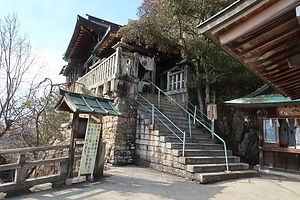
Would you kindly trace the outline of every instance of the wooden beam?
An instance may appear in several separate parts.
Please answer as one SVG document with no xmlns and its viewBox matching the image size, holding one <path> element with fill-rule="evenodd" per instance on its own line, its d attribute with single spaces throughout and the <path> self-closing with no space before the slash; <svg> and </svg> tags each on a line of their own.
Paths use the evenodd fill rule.
<svg viewBox="0 0 300 200">
<path fill-rule="evenodd" d="M 274 22 L 275 23 L 268 24 L 264 27 L 257 31 L 252 32 L 254 33 L 249 33 L 249 36 L 246 36 L 245 39 L 238 43 L 233 45 L 230 44 L 230 47 L 234 49 L 242 47 L 242 46 L 250 43 L 257 42 L 256 39 L 263 36 L 264 35 L 275 35 L 273 34 L 275 31 L 276 35 L 280 34 L 280 35 L 284 34 L 282 30 L 286 30 L 287 28 L 285 27 L 294 27 L 296 23 L 297 25 L 297 20 L 296 20 L 293 12 L 291 12 L 286 15 L 285 15 Z M 268 38 L 266 39 L 265 37 L 264 43 L 270 42 L 273 38 L 271 40 Z"/>
<path fill-rule="evenodd" d="M 296 77 L 292 79 L 291 78 L 287 80 L 282 80 L 280 83 L 279 81 L 275 83 L 272 81 L 272 83 L 278 87 L 283 88 L 295 87 L 296 86 L 300 84 L 299 79 L 296 75 Z"/>
<path fill-rule="evenodd" d="M 279 78 L 274 79 L 274 77 L 272 81 L 274 83 L 283 81 L 287 81 L 290 78 L 295 78 L 295 74 L 296 75 L 300 75 L 299 73 L 299 69 L 289 69 L 291 70 L 286 70 L 281 73 L 277 73 L 279 74 Z M 272 77 L 267 77 L 270 79 L 272 79 Z M 299 79 L 297 76 L 296 79 L 298 79 L 299 81 Z"/>
<path fill-rule="evenodd" d="M 284 61 L 288 66 L 287 62 L 287 58 L 296 54 L 299 52 L 299 48 L 298 45 L 294 45 L 296 46 L 292 46 L 286 49 L 284 49 L 284 54 L 283 51 L 279 52 L 276 52 L 271 58 L 260 60 L 256 62 L 249 64 L 247 65 L 254 66 L 256 67 L 252 67 L 254 68 L 252 69 L 256 71 L 258 68 L 266 68 L 275 64 L 279 62 Z"/>
<path fill-rule="evenodd" d="M 61 149 L 65 149 L 69 148 L 69 145 L 62 145 L 60 146 L 55 146 L 39 147 L 22 148 L 12 149 L 10 149 L 0 150 L 0 153 L 1 155 L 6 154 L 14 154 L 22 152 L 30 152 L 41 151 L 52 150 Z"/>
<path fill-rule="evenodd" d="M 273 41 L 271 42 L 265 43 L 260 46 L 255 46 L 251 51 L 247 52 L 249 51 L 246 52 L 249 53 L 251 52 L 251 56 L 250 56 L 243 61 L 246 63 L 248 63 L 255 60 L 261 60 L 265 58 L 267 58 L 273 55 L 276 51 L 280 51 L 288 46 L 294 46 L 297 44 L 299 44 L 299 38 L 295 38 L 291 36 L 291 37 L 286 40 L 280 41 L 279 43 L 275 43 L 276 39 L 272 37 Z M 252 52 L 255 49 L 261 49 L 263 50 L 256 52 L 258 53 Z M 300 29 L 298 29 L 299 34 L 300 33 Z M 241 56 L 246 54 L 239 54 Z M 264 46 L 266 47 L 263 47 Z"/>
<path fill-rule="evenodd" d="M 261 12 L 250 18 L 244 22 L 225 32 L 219 36 L 219 39 L 222 46 L 240 37 L 266 24 L 272 20 L 283 14 L 289 10 L 294 5 L 300 1 L 297 0 L 291 0 L 287 1 L 280 1 L 274 4 Z"/>
</svg>

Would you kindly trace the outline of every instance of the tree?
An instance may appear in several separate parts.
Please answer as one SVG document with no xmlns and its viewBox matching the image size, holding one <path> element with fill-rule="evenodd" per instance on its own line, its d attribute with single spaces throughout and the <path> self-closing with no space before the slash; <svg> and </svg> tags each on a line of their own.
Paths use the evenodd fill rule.
<svg viewBox="0 0 300 200">
<path fill-rule="evenodd" d="M 212 103 L 216 103 L 224 100 L 224 95 L 228 88 L 223 86 L 230 85 L 231 87 L 234 85 L 238 86 L 242 81 L 253 80 L 257 83 L 261 83 L 251 73 L 245 69 L 237 62 L 223 51 L 209 41 L 197 31 L 197 25 L 222 9 L 231 4 L 235 0 L 212 0 L 208 1 L 190 0 L 144 0 L 138 11 L 139 20 L 130 20 L 128 25 L 120 30 L 120 34 L 124 37 L 126 41 L 133 42 L 146 46 L 155 47 L 162 51 L 168 52 L 176 48 L 180 50 L 182 58 L 193 61 L 194 65 L 192 70 L 194 75 L 189 82 L 189 88 L 197 91 L 200 107 L 203 110 L 205 104 Z"/>
<path fill-rule="evenodd" d="M 237 134 L 238 126 L 242 124 L 237 111 L 231 111 L 228 107 L 223 105 L 224 100 L 234 99 L 248 94 L 256 89 L 263 84 L 261 80 L 222 50 L 198 32 L 197 25 L 209 18 L 234 2 L 236 0 L 144 0 L 138 11 L 139 19 L 129 21 L 128 25 L 122 28 L 120 32 L 127 42 L 131 42 L 150 47 L 154 47 L 165 52 L 172 52 L 174 48 L 179 50 L 182 58 L 190 61 L 194 64 L 190 68 L 191 72 L 191 76 L 187 82 L 190 96 L 194 94 L 194 104 L 198 103 L 202 112 L 205 113 L 205 108 L 207 104 L 212 103 L 218 104 L 218 119 L 215 130 L 225 139 L 231 150 L 235 150 L 235 135 Z"/>
<path fill-rule="evenodd" d="M 0 113 L 0 144 L 1 148 L 19 148 L 37 146 L 48 146 L 60 144 L 67 142 L 68 135 L 64 135 L 62 131 L 61 124 L 68 122 L 70 119 L 69 113 L 63 113 L 55 112 L 54 107 L 59 98 L 58 91 L 59 84 L 53 84 L 51 80 L 47 78 L 41 81 L 39 79 L 39 70 L 35 70 L 37 66 L 37 58 L 33 53 L 29 40 L 26 36 L 21 36 L 19 32 L 19 25 L 16 14 L 13 14 L 0 19 Z M 43 159 L 50 156 L 51 157 L 61 156 L 62 152 L 52 152 L 51 155 L 42 152 L 32 154 L 32 158 L 26 159 Z M 0 179 L 5 182 L 11 180 L 12 174 L 10 171 L 0 172 Z M 35 166 L 27 170 L 27 177 L 31 176 L 35 172 L 39 173 L 45 169 L 37 169 Z M 4 164 L 11 161 L 16 158 L 0 156 L 0 164 Z M 51 166 L 47 170 L 54 170 L 56 166 Z M 40 70 L 44 67 L 38 66 Z"/>
<path fill-rule="evenodd" d="M 37 58 L 33 53 L 29 40 L 26 36 L 21 36 L 19 32 L 19 25 L 16 14 L 5 16 L 0 22 L 0 44 L 1 48 L 0 55 L 0 138 L 7 134 L 5 138 L 9 147 L 24 147 L 53 145 L 54 142 L 58 140 L 64 141 L 59 129 L 62 123 L 69 121 L 69 116 L 65 113 L 56 113 L 53 108 L 58 98 L 57 91 L 59 84 L 53 84 L 51 80 L 47 78 L 39 82 L 39 70 L 35 70 L 37 67 Z M 44 66 L 38 66 L 40 70 Z"/>
<path fill-rule="evenodd" d="M 36 75 L 32 74 L 33 70 L 32 68 L 36 59 L 31 50 L 31 46 L 26 36 L 21 36 L 19 33 L 19 25 L 16 14 L 9 15 L 0 20 L 0 48 L 1 46 L 0 55 L 0 128 L 0 137 L 2 137 L 5 133 L 10 131 L 15 121 L 18 121 L 24 114 L 24 108 L 22 104 L 25 101 L 31 96 L 32 88 Z M 28 85 L 29 90 L 25 91 L 25 85 Z"/>
</svg>

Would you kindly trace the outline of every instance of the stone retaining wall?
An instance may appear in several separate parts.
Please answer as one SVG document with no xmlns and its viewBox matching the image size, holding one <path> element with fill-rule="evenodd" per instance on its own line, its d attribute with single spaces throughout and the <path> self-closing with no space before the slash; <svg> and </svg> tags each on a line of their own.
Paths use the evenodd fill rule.
<svg viewBox="0 0 300 200">
<path fill-rule="evenodd" d="M 151 124 L 151 121 L 147 115 L 142 111 L 138 111 L 137 119 L 136 136 L 135 163 L 139 165 L 148 166 L 152 168 L 172 174 L 191 179 L 193 179 L 193 175 L 185 170 L 187 166 L 183 164 L 182 158 L 178 156 L 177 150 L 174 150 L 167 148 L 167 143 L 163 141 L 165 141 L 165 136 L 160 136 L 160 132 L 155 126 Z"/>
<path fill-rule="evenodd" d="M 136 103 L 133 98 L 129 95 L 125 96 L 120 96 L 115 98 L 114 103 L 115 107 L 121 112 L 121 116 L 104 116 L 102 119 L 103 128 L 102 129 L 102 136 L 103 140 L 106 144 L 105 161 L 106 164 L 121 165 L 135 163 L 133 158 L 135 149 L 135 143 L 136 121 Z"/>
</svg>

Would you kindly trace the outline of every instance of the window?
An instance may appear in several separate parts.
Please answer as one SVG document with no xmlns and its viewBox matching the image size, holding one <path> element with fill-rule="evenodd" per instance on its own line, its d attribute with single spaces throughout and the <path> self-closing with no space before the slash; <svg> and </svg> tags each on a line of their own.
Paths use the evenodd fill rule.
<svg viewBox="0 0 300 200">
<path fill-rule="evenodd" d="M 264 141 L 268 143 L 278 143 L 278 132 L 277 121 L 272 119 L 268 120 L 263 120 L 263 127 L 264 131 L 263 129 L 264 135 Z"/>
</svg>

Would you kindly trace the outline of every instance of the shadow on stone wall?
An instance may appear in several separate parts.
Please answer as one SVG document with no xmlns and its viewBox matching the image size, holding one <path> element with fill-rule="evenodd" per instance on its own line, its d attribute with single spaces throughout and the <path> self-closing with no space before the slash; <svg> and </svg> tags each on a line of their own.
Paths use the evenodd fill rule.
<svg viewBox="0 0 300 200">
<path fill-rule="evenodd" d="M 258 121 L 257 117 L 255 112 L 245 112 L 234 110 L 227 108 L 223 107 L 220 112 L 220 117 L 217 121 L 217 125 L 216 129 L 220 136 L 225 139 L 228 149 L 232 150 L 234 156 L 240 156 L 242 162 L 248 163 L 251 167 L 259 163 L 259 151 L 258 144 L 259 140 Z"/>
</svg>

